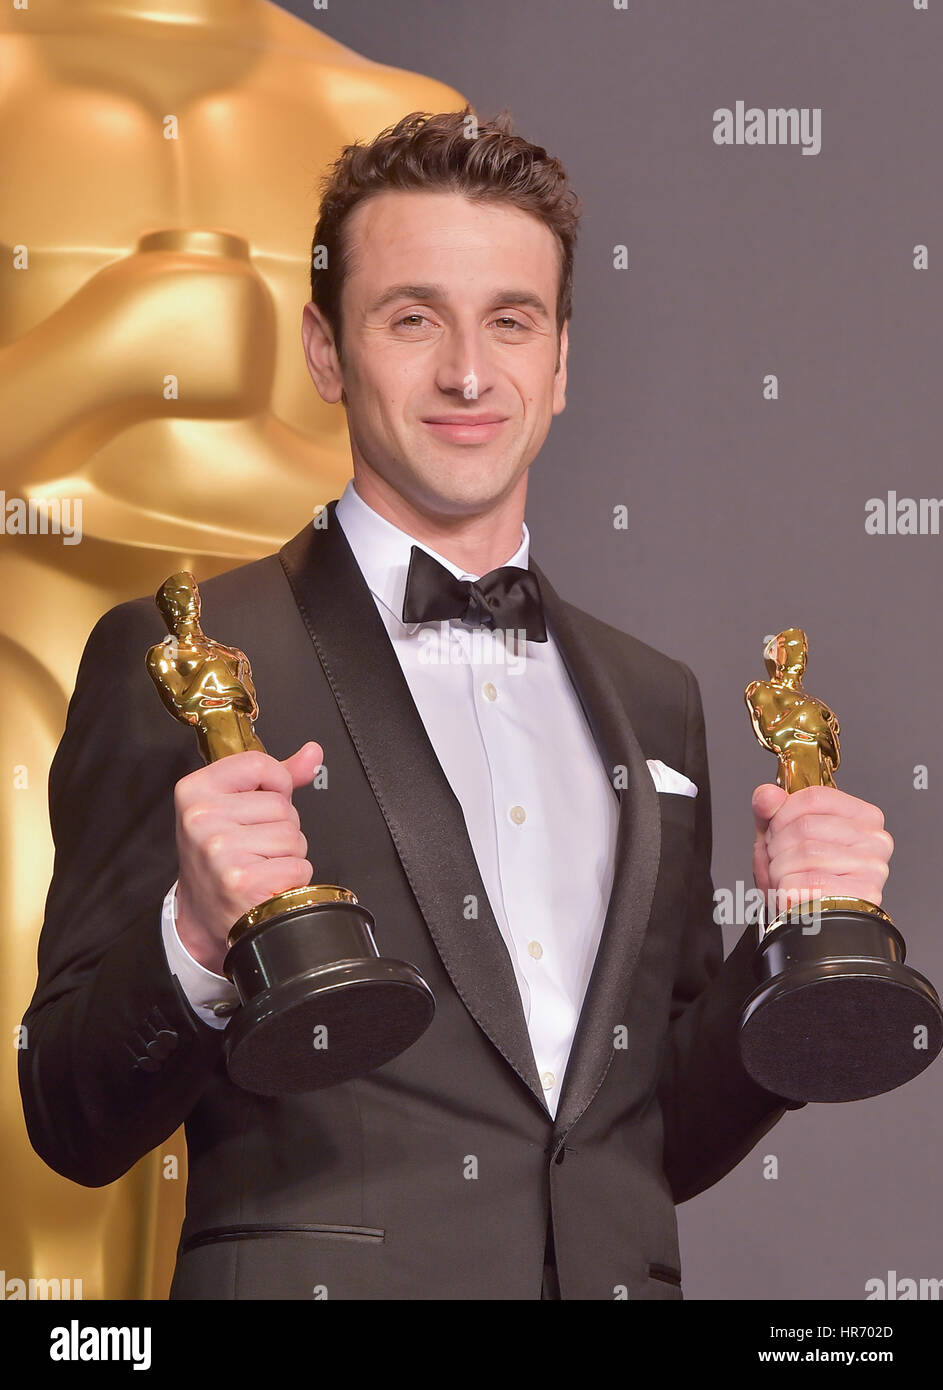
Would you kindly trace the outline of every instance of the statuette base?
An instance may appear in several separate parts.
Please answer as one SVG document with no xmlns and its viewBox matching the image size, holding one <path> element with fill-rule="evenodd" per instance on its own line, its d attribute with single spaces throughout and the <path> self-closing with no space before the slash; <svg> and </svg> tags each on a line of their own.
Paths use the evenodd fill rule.
<svg viewBox="0 0 943 1390">
<path fill-rule="evenodd" d="M 230 1079 L 246 1091 L 271 1096 L 308 1092 L 360 1077 L 394 1059 L 419 1038 L 434 1017 L 434 998 L 418 970 L 405 962 L 380 957 L 373 938 L 373 918 L 350 893 L 343 899 L 328 893 L 305 906 L 291 900 L 283 915 L 261 912 L 259 923 L 236 934 L 224 961 L 224 971 L 236 987 L 242 1004 L 227 1026 L 224 1048 Z"/>
<path fill-rule="evenodd" d="M 888 915 L 868 904 L 870 911 L 841 908 L 824 909 L 812 923 L 797 910 L 782 915 L 763 932 L 755 961 L 760 983 L 745 1002 L 739 1025 L 740 1054 L 746 1071 L 764 1088 L 787 1099 L 810 1102 L 845 1102 L 885 1093 L 911 1080 L 931 1063 L 943 1047 L 943 1009 L 930 981 L 904 964 L 905 944 Z"/>
</svg>

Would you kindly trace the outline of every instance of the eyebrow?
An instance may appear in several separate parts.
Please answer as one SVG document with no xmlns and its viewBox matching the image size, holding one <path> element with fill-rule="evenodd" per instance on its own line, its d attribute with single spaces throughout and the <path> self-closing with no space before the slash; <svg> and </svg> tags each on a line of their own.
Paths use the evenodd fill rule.
<svg viewBox="0 0 943 1390">
<path fill-rule="evenodd" d="M 442 302 L 449 297 L 445 287 L 438 285 L 401 284 L 388 287 L 369 307 L 368 312 L 375 313 L 392 303 L 400 301 Z M 531 291 L 509 289 L 495 293 L 489 307 L 512 306 L 529 307 L 546 318 L 551 317 L 542 299 Z"/>
</svg>

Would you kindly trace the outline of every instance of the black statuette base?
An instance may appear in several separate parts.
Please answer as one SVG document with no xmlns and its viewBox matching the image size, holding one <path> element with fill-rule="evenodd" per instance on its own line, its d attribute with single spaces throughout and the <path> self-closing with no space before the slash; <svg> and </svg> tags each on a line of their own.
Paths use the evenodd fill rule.
<svg viewBox="0 0 943 1390">
<path fill-rule="evenodd" d="M 745 1069 L 764 1088 L 787 1099 L 811 1102 L 845 1102 L 885 1093 L 913 1079 L 931 1063 L 943 1047 L 943 1009 L 931 983 L 904 963 L 904 940 L 889 921 L 862 911 L 831 909 L 821 911 L 815 933 L 794 918 L 770 929 L 759 945 L 756 963 L 760 983 L 746 1001 L 739 1025 L 740 1052 Z"/>
<path fill-rule="evenodd" d="M 228 1023 L 224 1047 L 230 1079 L 245 1090 L 269 1096 L 307 1092 L 363 1076 L 395 1058 L 419 1038 L 432 1020 L 435 1007 L 433 994 L 417 969 L 405 962 L 380 958 L 373 937 L 373 916 L 358 904 L 324 902 L 270 919 L 242 935 L 227 952 L 223 968 L 238 990 L 242 1003 Z"/>
</svg>

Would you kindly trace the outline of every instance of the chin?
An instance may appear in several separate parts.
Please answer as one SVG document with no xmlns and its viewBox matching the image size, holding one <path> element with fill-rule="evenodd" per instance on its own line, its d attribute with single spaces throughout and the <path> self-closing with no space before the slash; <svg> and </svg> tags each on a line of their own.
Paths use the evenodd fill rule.
<svg viewBox="0 0 943 1390">
<path fill-rule="evenodd" d="M 515 486 L 521 475 L 521 468 L 490 465 L 480 456 L 468 455 L 455 458 L 454 464 L 448 459 L 446 468 L 442 467 L 442 458 L 438 459 L 434 471 L 424 475 L 419 484 L 429 498 L 436 496 L 445 504 L 460 508 L 482 507 L 502 499 Z"/>
<path fill-rule="evenodd" d="M 444 515 L 455 516 L 480 514 L 487 511 L 503 499 L 506 494 L 506 487 L 485 487 L 477 480 L 469 480 L 469 487 L 427 486 L 424 492 L 426 505 Z"/>
</svg>

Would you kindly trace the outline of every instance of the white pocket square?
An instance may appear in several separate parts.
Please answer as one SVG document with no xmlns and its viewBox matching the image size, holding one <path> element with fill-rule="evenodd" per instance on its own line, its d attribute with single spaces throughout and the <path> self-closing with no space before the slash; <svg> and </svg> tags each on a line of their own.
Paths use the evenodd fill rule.
<svg viewBox="0 0 943 1390">
<path fill-rule="evenodd" d="M 647 760 L 647 765 L 653 778 L 656 788 L 660 792 L 668 792 L 693 797 L 697 796 L 697 787 L 690 779 L 659 760 Z"/>
</svg>

